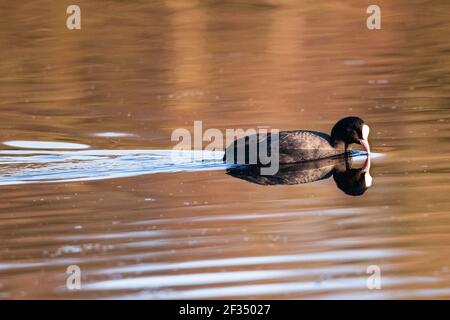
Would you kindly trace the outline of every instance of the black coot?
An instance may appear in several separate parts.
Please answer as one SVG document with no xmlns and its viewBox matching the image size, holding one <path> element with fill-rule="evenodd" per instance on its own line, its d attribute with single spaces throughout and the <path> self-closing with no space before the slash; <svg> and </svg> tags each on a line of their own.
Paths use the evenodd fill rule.
<svg viewBox="0 0 450 320">
<path fill-rule="evenodd" d="M 331 131 L 331 135 L 326 134 L 321 132 L 305 130 L 285 131 L 279 132 L 279 164 L 295 163 L 315 160 L 329 158 L 347 153 L 350 149 L 350 144 L 361 144 L 369 155 L 370 151 L 368 140 L 369 128 L 360 117 L 351 117 L 342 118 L 334 126 Z M 223 160 L 229 163 L 246 164 L 254 164 L 249 162 L 249 141 L 252 141 L 251 137 L 248 136 L 235 140 L 227 149 Z M 261 144 L 267 144 L 267 150 L 270 150 L 271 136 L 261 138 L 258 134 L 255 139 Z M 238 154 L 245 154 L 245 162 L 239 161 Z M 233 159 L 229 159 L 229 155 L 234 155 Z"/>
</svg>

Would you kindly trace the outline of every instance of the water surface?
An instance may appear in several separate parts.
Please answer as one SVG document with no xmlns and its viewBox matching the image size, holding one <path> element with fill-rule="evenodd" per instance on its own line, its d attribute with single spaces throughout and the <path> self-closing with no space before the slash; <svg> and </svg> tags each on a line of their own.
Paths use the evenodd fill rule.
<svg viewBox="0 0 450 320">
<path fill-rule="evenodd" d="M 65 28 L 65 4 L 44 0 L 22 3 L 1 2 L 0 42 L 0 298 L 183 298 L 192 299 L 215 298 L 450 298 L 450 146 L 450 114 L 449 3 L 442 1 L 378 1 L 382 11 L 382 30 L 370 31 L 365 27 L 366 7 L 359 1 L 247 1 L 236 2 L 168 1 L 78 1 L 82 14 L 82 31 L 70 31 Z M 384 155 L 371 160 L 372 185 L 362 196 L 350 196 L 342 192 L 331 178 L 300 185 L 260 185 L 230 176 L 220 162 L 190 164 L 177 170 L 163 161 L 174 145 L 170 138 L 174 128 L 193 129 L 194 120 L 203 120 L 203 129 L 252 128 L 309 129 L 327 132 L 341 116 L 360 115 L 371 127 L 370 143 L 374 152 Z M 82 290 L 69 291 L 65 286 L 68 265 L 78 265 L 82 271 Z M 381 268 L 382 289 L 368 290 L 366 269 L 373 264 Z M 45 143 L 29 149 L 28 141 Z"/>
</svg>

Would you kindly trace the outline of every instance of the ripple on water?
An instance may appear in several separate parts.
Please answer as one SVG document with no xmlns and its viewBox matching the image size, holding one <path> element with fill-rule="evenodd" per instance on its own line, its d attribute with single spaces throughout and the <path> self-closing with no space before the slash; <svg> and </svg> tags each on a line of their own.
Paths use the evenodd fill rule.
<svg viewBox="0 0 450 320">
<path fill-rule="evenodd" d="M 114 137 L 134 137 L 135 135 L 130 133 L 122 132 L 100 132 L 93 134 L 98 137 L 103 137 L 107 138 Z"/>
</svg>

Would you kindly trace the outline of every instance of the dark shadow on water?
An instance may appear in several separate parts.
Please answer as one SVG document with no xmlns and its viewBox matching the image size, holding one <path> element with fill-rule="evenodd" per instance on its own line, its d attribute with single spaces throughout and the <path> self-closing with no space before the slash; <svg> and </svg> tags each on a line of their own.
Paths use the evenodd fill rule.
<svg viewBox="0 0 450 320">
<path fill-rule="evenodd" d="M 281 165 L 277 173 L 269 176 L 260 174 L 260 167 L 255 165 L 251 165 L 229 168 L 225 171 L 228 175 L 254 183 L 261 185 L 293 185 L 310 183 L 330 178 L 332 176 L 338 188 L 348 195 L 359 196 L 363 194 L 372 185 L 372 178 L 369 173 L 370 167 L 370 158 L 367 158 L 362 168 L 352 168 L 353 162 L 351 157 L 339 157 L 308 162 L 285 165 Z"/>
</svg>

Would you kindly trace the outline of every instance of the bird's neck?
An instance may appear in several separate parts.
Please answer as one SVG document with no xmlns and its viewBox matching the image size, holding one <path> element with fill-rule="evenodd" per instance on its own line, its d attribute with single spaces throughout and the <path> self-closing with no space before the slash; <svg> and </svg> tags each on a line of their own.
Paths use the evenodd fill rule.
<svg viewBox="0 0 450 320">
<path fill-rule="evenodd" d="M 346 151 L 346 144 L 342 141 L 335 141 L 337 140 L 333 141 L 333 146 L 336 150 L 344 152 Z M 350 146 L 348 146 L 347 149 L 348 151 L 350 148 Z"/>
</svg>

